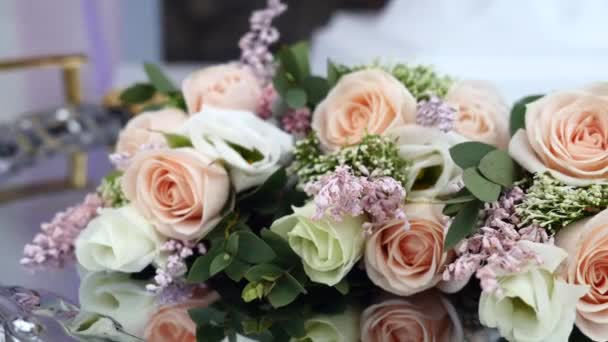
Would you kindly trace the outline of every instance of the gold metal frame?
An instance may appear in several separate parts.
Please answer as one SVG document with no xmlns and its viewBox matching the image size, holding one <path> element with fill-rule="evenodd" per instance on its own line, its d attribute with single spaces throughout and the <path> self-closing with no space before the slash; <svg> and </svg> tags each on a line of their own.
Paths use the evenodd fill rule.
<svg viewBox="0 0 608 342">
<path fill-rule="evenodd" d="M 80 72 L 82 67 L 87 61 L 86 56 L 79 54 L 71 54 L 69 55 L 62 55 L 20 59 L 0 61 L 0 72 L 21 69 L 41 68 L 50 67 L 57 67 L 61 69 L 63 81 L 63 89 L 66 102 L 72 105 L 80 104 L 82 99 Z M 87 183 L 88 173 L 87 167 L 88 161 L 88 155 L 86 151 L 77 151 L 72 153 L 68 157 L 68 176 L 64 179 L 30 184 L 7 189 L 0 190 L 0 203 L 49 192 L 63 191 L 69 189 L 80 189 L 86 187 Z"/>
</svg>

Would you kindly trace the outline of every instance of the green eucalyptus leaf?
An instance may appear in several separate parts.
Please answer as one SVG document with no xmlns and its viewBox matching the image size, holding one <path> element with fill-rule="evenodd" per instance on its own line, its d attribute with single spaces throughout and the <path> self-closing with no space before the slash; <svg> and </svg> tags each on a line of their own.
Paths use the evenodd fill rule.
<svg viewBox="0 0 608 342">
<path fill-rule="evenodd" d="M 248 281 L 252 282 L 267 281 L 272 282 L 276 280 L 286 272 L 283 269 L 273 264 L 259 264 L 254 266 L 253 266 L 246 272 L 245 277 Z"/>
<path fill-rule="evenodd" d="M 226 242 L 226 247 L 225 249 L 228 253 L 232 255 L 236 255 L 238 251 L 239 247 L 239 238 L 238 234 L 231 234 Z"/>
<path fill-rule="evenodd" d="M 198 257 L 190 269 L 187 279 L 188 283 L 202 283 L 207 281 L 211 276 L 210 268 L 211 264 L 215 257 L 221 253 L 222 249 L 220 245 L 216 244 L 204 255 Z"/>
<path fill-rule="evenodd" d="M 343 278 L 339 283 L 334 286 L 338 292 L 339 292 L 343 295 L 347 295 L 349 293 L 350 289 L 350 287 L 347 279 L 345 278 Z"/>
<path fill-rule="evenodd" d="M 197 325 L 196 336 L 197 342 L 220 342 L 224 340 L 226 336 L 224 327 L 222 327 L 211 325 Z"/>
<path fill-rule="evenodd" d="M 466 187 L 475 197 L 484 202 L 493 202 L 497 200 L 499 196 L 501 191 L 501 187 L 497 184 L 490 181 L 485 178 L 479 173 L 478 169 L 474 167 L 470 167 L 463 172 L 463 180 Z"/>
<path fill-rule="evenodd" d="M 275 285 L 270 292 L 267 297 L 271 305 L 275 308 L 283 307 L 291 303 L 301 294 L 305 294 L 307 292 L 300 283 L 294 278 L 290 274 L 286 273 L 285 275 L 280 278 L 276 281 Z"/>
<path fill-rule="evenodd" d="M 306 335 L 305 324 L 305 320 L 301 318 L 292 318 L 288 320 L 282 320 L 277 322 L 278 325 L 290 336 L 294 338 L 302 338 Z"/>
<path fill-rule="evenodd" d="M 491 151 L 497 149 L 494 146 L 487 144 L 479 142 L 465 142 L 456 145 L 449 149 L 452 158 L 457 165 L 463 169 L 466 169 L 470 167 L 476 167 L 484 156 Z"/>
<path fill-rule="evenodd" d="M 453 216 L 459 212 L 466 204 L 470 202 L 469 200 L 469 202 L 455 203 L 448 204 L 443 207 L 442 213 L 447 216 Z M 477 201 L 477 200 L 473 195 L 473 201 Z"/>
<path fill-rule="evenodd" d="M 278 55 L 281 67 L 284 69 L 288 80 L 291 74 L 295 81 L 300 82 L 310 75 L 309 47 L 307 42 L 301 42 L 288 47 L 284 47 L 279 51 Z"/>
<path fill-rule="evenodd" d="M 511 136 L 515 134 L 519 129 L 525 129 L 525 120 L 526 108 L 527 104 L 535 101 L 539 99 L 545 95 L 531 95 L 523 98 L 516 102 L 513 106 L 510 117 L 510 130 Z"/>
<path fill-rule="evenodd" d="M 120 95 L 120 101 L 128 105 L 142 103 L 149 100 L 153 97 L 156 92 L 155 88 L 151 85 L 146 83 L 137 83 L 134 85 L 129 87 L 123 91 Z"/>
<path fill-rule="evenodd" d="M 199 325 L 213 324 L 214 325 L 222 325 L 224 322 L 226 317 L 226 313 L 214 307 L 208 307 L 189 309 L 188 313 L 193 322 Z"/>
<path fill-rule="evenodd" d="M 249 264 L 235 258 L 234 258 L 232 262 L 230 264 L 224 271 L 227 276 L 231 279 L 236 282 L 238 282 L 242 280 L 245 274 L 250 267 L 250 265 Z"/>
<path fill-rule="evenodd" d="M 228 267 L 231 263 L 233 260 L 233 256 L 227 253 L 220 253 L 219 255 L 215 256 L 210 265 L 209 272 L 210 272 L 210 276 L 212 276 L 222 271 Z"/>
<path fill-rule="evenodd" d="M 328 85 L 331 89 L 337 83 L 340 77 L 340 73 L 338 68 L 335 63 L 332 62 L 334 61 L 328 60 L 327 65 L 327 79 Z"/>
<path fill-rule="evenodd" d="M 238 144 L 227 141 L 225 142 L 240 155 L 250 164 L 252 164 L 259 161 L 264 159 L 264 155 L 258 150 L 254 148 L 253 149 L 249 149 Z"/>
<path fill-rule="evenodd" d="M 294 265 L 298 265 L 302 262 L 299 257 L 292 249 L 289 245 L 287 241 L 277 234 L 273 232 L 268 229 L 264 228 L 260 234 L 261 238 L 273 249 L 277 257 L 274 262 L 284 267 L 288 268 Z"/>
<path fill-rule="evenodd" d="M 180 91 L 172 82 L 157 65 L 150 63 L 145 63 L 144 66 L 145 73 L 146 73 L 150 82 L 158 91 L 166 94 Z"/>
<path fill-rule="evenodd" d="M 287 90 L 284 97 L 285 101 L 290 108 L 296 109 L 301 108 L 305 106 L 308 100 L 306 91 L 301 88 L 295 87 L 297 88 L 291 88 Z"/>
<path fill-rule="evenodd" d="M 279 67 L 276 72 L 273 78 L 273 85 L 278 94 L 284 97 L 287 91 L 290 87 L 291 86 L 289 81 L 287 77 L 286 78 L 286 73 L 283 67 Z"/>
<path fill-rule="evenodd" d="M 250 232 L 238 232 L 239 238 L 239 248 L 237 256 L 244 261 L 255 264 L 260 263 L 264 263 L 272 261 L 276 256 L 276 255 L 272 248 L 263 240 L 261 238 Z"/>
<path fill-rule="evenodd" d="M 323 78 L 316 76 L 311 76 L 303 80 L 302 84 L 306 93 L 308 98 L 308 102 L 314 106 L 323 100 L 327 95 L 329 88 L 327 80 Z"/>
<path fill-rule="evenodd" d="M 191 147 L 193 146 L 191 141 L 189 137 L 179 134 L 163 132 L 158 132 L 163 135 L 166 141 L 168 146 L 171 148 L 176 148 Z"/>
<path fill-rule="evenodd" d="M 481 174 L 486 178 L 493 182 L 501 185 L 505 187 L 509 187 L 516 181 L 517 167 L 516 163 L 514 162 L 506 151 L 499 150 L 495 150 L 490 152 L 482 158 L 478 167 Z"/>
<path fill-rule="evenodd" d="M 482 202 L 478 201 L 473 201 L 464 205 L 455 217 L 450 226 L 444 244 L 446 249 L 450 249 L 453 247 L 464 238 L 472 233 L 476 227 L 477 222 L 480 209 L 482 208 Z"/>
</svg>

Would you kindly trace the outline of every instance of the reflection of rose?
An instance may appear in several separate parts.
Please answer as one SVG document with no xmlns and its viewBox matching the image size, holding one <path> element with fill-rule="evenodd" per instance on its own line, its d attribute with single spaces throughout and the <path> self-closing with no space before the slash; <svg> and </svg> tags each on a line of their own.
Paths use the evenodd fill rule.
<svg viewBox="0 0 608 342">
<path fill-rule="evenodd" d="M 601 212 L 594 217 L 578 221 L 560 230 L 556 237 L 556 244 L 566 250 L 569 255 L 567 263 L 566 280 L 572 284 L 581 284 L 589 286 L 589 292 L 578 301 L 576 324 L 581 331 L 594 340 L 599 341 L 608 341 L 608 288 L 606 288 L 606 279 L 608 279 L 608 270 L 605 265 L 608 258 L 608 209 Z"/>
<path fill-rule="evenodd" d="M 161 245 L 164 241 L 151 224 L 136 211 L 132 205 L 119 208 L 105 208 L 100 215 L 91 221 L 78 237 L 75 243 L 75 253 L 79 264 L 90 271 L 98 271 L 107 270 L 131 273 L 141 271 L 159 256 Z"/>
<path fill-rule="evenodd" d="M 182 89 L 189 113 L 193 114 L 201 111 L 206 105 L 227 109 L 237 109 L 255 112 L 260 98 L 262 94 L 262 88 L 252 71 L 248 67 L 240 66 L 236 64 L 223 64 L 204 68 L 189 75 L 183 82 Z"/>
<path fill-rule="evenodd" d="M 343 76 L 330 92 L 325 100 L 318 105 L 313 115 L 312 128 L 316 133 L 322 145 L 329 150 L 335 150 L 341 147 L 358 144 L 366 134 L 377 134 L 382 135 L 388 130 L 406 123 L 415 123 L 416 101 L 410 92 L 396 79 L 391 75 L 381 70 L 373 69 L 366 69 Z"/>
<path fill-rule="evenodd" d="M 423 291 L 436 285 L 441 281 L 448 254 L 444 249 L 447 219 L 442 213 L 442 205 L 418 204 L 407 204 L 404 209 L 411 228 L 407 229 L 405 221 L 394 221 L 375 231 L 367 240 L 365 254 L 365 264 L 367 273 L 372 282 L 387 291 L 398 295 L 407 296 Z M 447 291 L 452 292 L 456 290 L 446 286 Z"/>
<path fill-rule="evenodd" d="M 527 105 L 525 120 L 526 128 L 517 132 L 510 143 L 509 150 L 511 156 L 530 172 L 549 172 L 555 178 L 569 185 L 581 186 L 608 181 L 608 99 L 602 87 L 596 86 L 581 91 L 555 92 Z"/>
<path fill-rule="evenodd" d="M 191 117 L 183 127 L 197 151 L 214 159 L 222 159 L 228 166 L 235 190 L 240 191 L 262 184 L 273 173 L 277 171 L 292 147 L 292 137 L 275 126 L 261 119 L 253 113 L 235 110 L 224 110 L 207 106 L 198 115 Z"/>
<path fill-rule="evenodd" d="M 461 81 L 453 84 L 446 95 L 446 102 L 458 109 L 455 122 L 455 131 L 460 134 L 474 141 L 479 141 L 494 145 L 502 148 L 506 148 L 509 140 L 508 123 L 508 106 L 496 88 L 488 82 L 480 81 Z"/>
<path fill-rule="evenodd" d="M 452 305 L 438 293 L 431 291 L 407 298 L 389 299 L 368 308 L 363 312 L 361 320 L 361 342 L 408 341 L 441 342 L 463 341 L 464 339 L 461 323 Z"/>
<path fill-rule="evenodd" d="M 520 240 L 522 249 L 532 251 L 538 258 L 539 264 L 531 261 L 527 266 L 515 273 L 510 273 L 502 269 L 492 270 L 496 273 L 500 292 L 482 292 L 479 307 L 479 316 L 481 324 L 493 328 L 498 328 L 501 335 L 510 341 L 567 341 L 574 324 L 576 313 L 576 302 L 587 293 L 587 286 L 569 284 L 557 278 L 555 273 L 559 265 L 567 256 L 565 251 L 555 246 Z"/>
<path fill-rule="evenodd" d="M 145 328 L 144 333 L 144 339 L 149 342 L 163 342 L 167 341 L 182 342 L 196 342 L 196 325 L 191 319 L 188 313 L 190 309 L 206 307 L 218 299 L 219 299 L 218 293 L 206 291 L 202 297 L 175 304 L 161 306 L 158 311 L 152 315 Z"/>
<path fill-rule="evenodd" d="M 406 187 L 408 198 L 433 198 L 437 196 L 444 195 L 457 191 L 456 185 L 463 171 L 455 164 L 450 155 L 449 148 L 467 140 L 463 137 L 453 132 L 444 133 L 435 128 L 423 127 L 416 125 L 405 125 L 392 130 L 387 134 L 398 139 L 396 143 L 399 150 L 399 155 L 410 162 L 408 169 L 408 180 Z"/>
<path fill-rule="evenodd" d="M 230 184 L 227 172 L 218 163 L 190 148 L 158 150 L 141 152 L 134 158 L 122 177 L 122 186 L 125 196 L 144 216 L 152 221 L 160 233 L 170 238 L 190 240 L 202 237 L 208 233 L 220 219 L 220 212 L 228 198 Z"/>
<path fill-rule="evenodd" d="M 340 223 L 327 216 L 318 221 L 312 219 L 315 212 L 315 205 L 311 202 L 303 207 L 294 209 L 294 213 L 279 219 L 272 224 L 271 230 L 280 235 L 287 240 L 294 252 L 300 256 L 306 273 L 312 281 L 330 286 L 334 286 L 342 280 L 360 258 L 363 252 L 364 238 L 362 231 L 364 220 L 361 216 L 357 217 L 346 216 Z"/>
<path fill-rule="evenodd" d="M 291 342 L 329 341 L 336 342 L 348 342 L 359 341 L 359 313 L 352 308 L 348 308 L 343 313 L 332 315 L 318 315 L 306 320 L 305 325 L 305 336 L 301 338 L 292 338 Z"/>
<path fill-rule="evenodd" d="M 82 310 L 107 316 L 112 318 L 118 322 L 124 327 L 126 331 L 139 337 L 143 331 L 145 323 L 154 310 L 156 303 L 154 294 L 146 290 L 144 281 L 138 281 L 131 279 L 129 274 L 123 273 L 112 273 L 99 272 L 86 274 L 81 281 L 79 292 L 79 300 Z"/>
<path fill-rule="evenodd" d="M 166 141 L 164 137 L 160 132 L 175 132 L 186 120 L 186 114 L 180 110 L 169 108 L 162 110 L 142 113 L 131 119 L 120 133 L 118 139 L 115 152 L 124 153 L 131 156 L 141 150 L 142 146 L 150 145 L 155 146 L 166 146 Z"/>
</svg>

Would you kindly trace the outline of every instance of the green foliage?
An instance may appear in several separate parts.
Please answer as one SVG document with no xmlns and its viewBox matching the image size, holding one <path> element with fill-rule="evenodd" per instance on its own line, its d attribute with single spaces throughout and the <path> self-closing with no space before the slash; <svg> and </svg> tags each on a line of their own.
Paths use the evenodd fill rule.
<svg viewBox="0 0 608 342">
<path fill-rule="evenodd" d="M 151 99 L 156 94 L 156 89 L 151 84 L 145 83 L 136 83 L 123 91 L 120 95 L 120 100 L 124 103 L 128 105 L 143 103 Z"/>
<path fill-rule="evenodd" d="M 512 160 L 506 151 L 498 150 L 494 150 L 485 155 L 480 162 L 478 167 L 481 174 L 489 180 L 504 187 L 508 187 L 512 185 L 517 178 L 518 172 L 516 163 Z"/>
<path fill-rule="evenodd" d="M 501 190 L 501 186 L 492 182 L 485 178 L 481 175 L 477 168 L 471 167 L 464 170 L 463 175 L 463 180 L 466 188 L 476 197 L 480 200 L 486 202 L 493 202 L 497 200 L 500 194 Z"/>
<path fill-rule="evenodd" d="M 154 87 L 157 91 L 167 94 L 179 91 L 178 89 L 157 65 L 150 63 L 144 63 L 144 70 L 150 82 Z"/>
<path fill-rule="evenodd" d="M 496 149 L 496 147 L 491 145 L 479 142 L 473 141 L 471 142 L 466 142 L 458 144 L 454 146 L 450 149 L 450 154 L 452 158 L 457 165 L 463 169 L 466 169 L 470 167 L 474 167 L 478 166 L 484 156 L 490 152 Z"/>
<path fill-rule="evenodd" d="M 350 166 L 355 175 L 363 175 L 364 170 L 382 176 L 389 176 L 395 179 L 403 185 L 407 183 L 407 170 L 409 166 L 408 162 L 400 157 L 397 146 L 391 138 L 377 135 L 366 135 L 360 144 L 350 147 L 346 147 L 332 154 L 325 154 L 321 151 L 317 137 L 312 132 L 308 138 L 298 141 L 294 150 L 294 162 L 290 168 L 299 176 L 300 185 L 317 180 L 324 175 L 334 171 L 337 166 L 344 165 Z"/>
<path fill-rule="evenodd" d="M 122 171 L 113 171 L 107 175 L 102 179 L 101 183 L 97 189 L 97 192 L 102 199 L 104 203 L 105 203 L 114 208 L 118 208 L 127 205 L 129 202 L 122 190 Z"/>
<path fill-rule="evenodd" d="M 264 159 L 264 155 L 258 150 L 254 148 L 255 149 L 249 149 L 243 146 L 227 141 L 225 142 L 238 153 L 250 164 L 252 164 L 263 159 Z"/>
<path fill-rule="evenodd" d="M 186 110 L 186 104 L 181 92 L 164 73 L 157 65 L 149 63 L 144 63 L 144 70 L 149 81 L 145 83 L 137 83 L 124 90 L 120 95 L 120 100 L 124 103 L 128 105 L 144 104 L 148 101 L 152 100 L 157 93 L 164 94 L 165 100 L 147 107 L 143 109 L 149 111 L 161 109 L 168 106 Z"/>
<path fill-rule="evenodd" d="M 169 147 L 172 148 L 193 147 L 192 143 L 189 137 L 179 134 L 164 132 L 158 132 L 163 135 Z"/>
<path fill-rule="evenodd" d="M 537 224 L 542 227 L 555 232 L 571 223 L 593 215 L 602 210 L 608 208 L 608 184 L 598 184 L 582 187 L 575 187 L 564 184 L 547 174 L 536 174 L 527 192 L 523 202 L 516 207 L 516 212 L 521 218 L 524 224 Z"/>
<path fill-rule="evenodd" d="M 476 227 L 480 209 L 482 208 L 482 201 L 474 200 L 465 204 L 460 209 L 451 224 L 444 243 L 446 249 L 451 248 L 464 238 L 473 232 Z"/>
<path fill-rule="evenodd" d="M 516 102 L 513 106 L 510 117 L 510 130 L 511 136 L 515 134 L 519 129 L 524 128 L 525 130 L 525 116 L 527 103 L 528 104 L 535 101 L 544 96 L 542 95 L 532 95 L 523 98 Z"/>
<path fill-rule="evenodd" d="M 412 94 L 417 100 L 424 99 L 433 94 L 443 98 L 454 81 L 447 76 L 441 76 L 437 74 L 431 66 L 418 65 L 398 64 L 391 66 L 383 65 L 378 62 L 373 63 L 369 65 L 363 65 L 351 67 L 333 64 L 330 60 L 328 64 L 328 81 L 332 86 L 338 81 L 340 77 L 353 72 L 365 69 L 371 69 L 375 68 L 383 70 L 391 74 L 403 84 Z"/>
</svg>

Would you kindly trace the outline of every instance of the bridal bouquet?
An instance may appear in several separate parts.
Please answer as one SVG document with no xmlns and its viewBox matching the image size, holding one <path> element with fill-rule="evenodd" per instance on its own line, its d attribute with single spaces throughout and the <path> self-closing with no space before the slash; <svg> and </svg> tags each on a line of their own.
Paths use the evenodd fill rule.
<svg viewBox="0 0 608 342">
<path fill-rule="evenodd" d="M 312 75 L 306 43 L 283 47 L 273 56 L 268 51 L 279 35 L 270 22 L 286 8 L 279 1 L 270 0 L 268 8 L 252 14 L 252 30 L 241 39 L 242 56 L 239 62 L 205 67 L 187 77 L 178 89 L 155 65 L 145 65 L 150 82 L 133 85 L 120 96 L 127 105 L 147 103 L 146 111 L 134 117 L 122 131 L 110 159 L 116 168 L 83 203 L 58 214 L 25 249 L 23 263 L 32 266 L 61 266 L 75 257 L 82 274 L 80 302 L 83 309 L 113 318 L 127 331 L 148 341 L 236 341 L 238 335 L 261 341 L 461 341 L 475 338 L 463 330 L 462 308 L 451 303 L 472 297 L 482 326 L 496 329 L 508 341 L 567 341 L 576 324 L 575 335 L 599 342 L 608 338 L 608 84 L 526 98 L 510 109 L 496 89 L 486 82 L 457 80 L 439 75 L 428 67 L 401 64 L 349 66 L 328 62 L 326 77 Z"/>
</svg>

